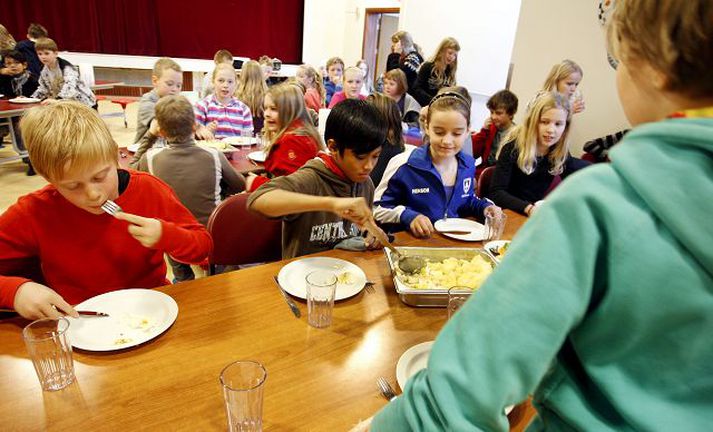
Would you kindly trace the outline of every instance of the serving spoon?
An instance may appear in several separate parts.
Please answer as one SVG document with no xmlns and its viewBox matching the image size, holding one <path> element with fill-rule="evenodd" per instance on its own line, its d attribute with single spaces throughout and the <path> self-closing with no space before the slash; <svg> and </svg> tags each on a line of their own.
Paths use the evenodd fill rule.
<svg viewBox="0 0 713 432">
<path fill-rule="evenodd" d="M 366 226 L 367 230 L 371 232 L 381 244 L 388 248 L 396 258 L 397 265 L 404 273 L 411 274 L 419 272 L 426 265 L 426 261 L 424 258 L 417 256 L 406 256 L 400 253 L 392 244 L 388 239 L 388 237 L 377 227 L 373 221 L 367 221 Z"/>
</svg>

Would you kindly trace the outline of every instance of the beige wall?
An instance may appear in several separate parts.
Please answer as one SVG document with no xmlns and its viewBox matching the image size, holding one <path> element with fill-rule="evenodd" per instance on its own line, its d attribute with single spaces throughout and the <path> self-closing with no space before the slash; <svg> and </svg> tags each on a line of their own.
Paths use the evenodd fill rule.
<svg viewBox="0 0 713 432">
<path fill-rule="evenodd" d="M 516 118 L 517 123 L 522 121 L 526 104 L 540 88 L 551 66 L 566 58 L 572 59 L 582 67 L 585 74 L 580 86 L 585 98 L 586 110 L 576 115 L 573 121 L 571 140 L 573 154 L 580 155 L 582 146 L 586 141 L 630 127 L 617 98 L 615 83 L 615 71 L 607 64 L 603 30 L 597 19 L 597 0 L 522 0 L 512 59 L 514 66 L 511 89 L 520 98 L 520 108 Z"/>
</svg>

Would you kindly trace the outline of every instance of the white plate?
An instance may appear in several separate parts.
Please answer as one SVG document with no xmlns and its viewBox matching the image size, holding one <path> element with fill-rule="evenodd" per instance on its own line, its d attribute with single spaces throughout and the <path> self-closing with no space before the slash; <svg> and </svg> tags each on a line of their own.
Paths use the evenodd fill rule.
<svg viewBox="0 0 713 432">
<path fill-rule="evenodd" d="M 89 317 L 83 316 L 77 319 L 69 317 L 70 325 L 68 332 L 70 341 L 75 348 L 91 351 L 111 351 L 120 350 L 135 346 L 156 338 L 168 329 L 177 318 L 178 307 L 173 298 L 161 292 L 147 289 L 126 289 L 110 292 L 91 298 L 77 305 L 74 309 L 95 311 L 107 313 L 110 317 Z"/>
<path fill-rule="evenodd" d="M 396 375 L 397 381 L 402 390 L 404 389 L 408 380 L 411 377 L 419 371 L 426 368 L 432 345 L 433 345 L 434 341 L 429 341 L 413 346 L 403 353 L 399 359 L 396 366 Z"/>
<path fill-rule="evenodd" d="M 41 101 L 41 100 L 36 98 L 20 97 L 16 97 L 18 98 L 9 99 L 9 102 L 19 104 L 26 104 L 37 103 Z"/>
<path fill-rule="evenodd" d="M 314 257 L 297 260 L 289 263 L 282 268 L 278 275 L 278 280 L 283 289 L 293 296 L 306 300 L 306 283 L 305 278 L 311 271 L 322 270 L 333 271 L 336 275 L 349 271 L 352 275 L 352 283 L 348 284 L 338 283 L 336 289 L 335 300 L 342 300 L 353 296 L 359 293 L 364 287 L 367 280 L 365 273 L 359 267 L 352 263 L 341 259 L 326 257 Z"/>
<path fill-rule="evenodd" d="M 136 143 L 135 144 L 131 144 L 127 146 L 127 149 L 128 151 L 133 153 L 137 152 L 140 146 L 140 144 Z"/>
<path fill-rule="evenodd" d="M 249 153 L 247 156 L 250 159 L 255 162 L 262 163 L 264 163 L 266 159 L 266 154 L 264 151 L 258 150 L 259 151 L 254 151 Z"/>
<path fill-rule="evenodd" d="M 494 259 L 498 262 L 500 262 L 500 256 L 497 254 L 497 250 L 504 245 L 510 243 L 510 240 L 497 240 L 495 241 L 491 241 L 484 244 L 484 249 L 493 256 Z"/>
<path fill-rule="evenodd" d="M 428 360 L 434 341 L 429 341 L 413 346 L 403 353 L 399 359 L 396 366 L 396 375 L 398 384 L 403 391 L 409 379 L 419 371 L 427 367 Z M 513 409 L 514 405 L 506 407 L 504 411 L 507 416 Z"/>
<path fill-rule="evenodd" d="M 233 145 L 240 146 L 249 146 L 257 144 L 257 138 L 253 137 L 231 136 L 233 137 L 229 137 L 223 138 L 223 142 Z"/>
<path fill-rule="evenodd" d="M 439 219 L 434 225 L 435 229 L 440 232 L 449 230 L 468 231 L 472 232 L 469 234 L 461 234 L 441 233 L 445 236 L 459 240 L 470 241 L 482 241 L 485 237 L 485 229 L 484 225 L 472 220 L 459 218 Z"/>
</svg>

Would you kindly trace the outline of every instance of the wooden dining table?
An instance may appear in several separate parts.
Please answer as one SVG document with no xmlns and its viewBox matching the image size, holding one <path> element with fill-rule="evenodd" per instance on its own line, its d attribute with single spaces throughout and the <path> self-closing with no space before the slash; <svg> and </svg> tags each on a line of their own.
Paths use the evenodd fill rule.
<svg viewBox="0 0 713 432">
<path fill-rule="evenodd" d="M 387 403 L 377 390 L 376 379 L 382 376 L 396 386 L 395 368 L 400 356 L 410 347 L 435 338 L 447 319 L 446 308 L 415 308 L 402 303 L 394 289 L 392 277 L 383 250 L 359 252 L 332 250 L 315 255 L 339 258 L 355 263 L 375 285 L 375 292 L 362 291 L 353 297 L 336 303 L 332 325 L 324 330 L 307 325 L 305 301 L 296 301 L 303 315 L 298 319 L 291 312 L 272 279 L 289 260 L 265 264 L 156 289 L 174 298 L 179 308 L 177 320 L 163 335 L 136 347 L 108 353 L 74 350 L 76 381 L 65 389 L 53 392 L 42 392 L 20 332 L 29 321 L 17 317 L 0 321 L 0 422 L 2 430 L 225 430 L 227 425 L 219 375 L 226 365 L 236 360 L 256 360 L 268 370 L 264 392 L 263 431 L 347 431 L 360 420 L 370 417 Z M 480 247 L 481 243 L 461 242 L 438 235 L 426 240 L 419 240 L 406 233 L 396 235 L 396 245 L 446 247 Z M 526 400 L 509 414 L 512 431 L 522 431 L 535 413 Z M 511 238 L 527 218 L 508 211 L 508 219 L 503 238 Z"/>
<path fill-rule="evenodd" d="M 0 159 L 0 163 L 14 161 L 28 156 L 27 151 L 25 150 L 21 150 L 18 145 L 18 137 L 14 134 L 18 133 L 12 125 L 13 118 L 20 117 L 28 109 L 39 105 L 39 103 L 23 104 L 19 104 L 11 102 L 6 98 L 0 98 L 0 126 L 6 126 L 9 130 L 9 134 L 11 141 L 12 148 L 18 154 L 1 158 Z"/>
</svg>

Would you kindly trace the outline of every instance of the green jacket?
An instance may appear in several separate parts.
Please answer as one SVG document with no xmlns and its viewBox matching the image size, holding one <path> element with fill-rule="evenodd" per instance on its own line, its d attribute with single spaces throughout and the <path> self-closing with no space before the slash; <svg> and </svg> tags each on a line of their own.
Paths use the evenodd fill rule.
<svg viewBox="0 0 713 432">
<path fill-rule="evenodd" d="M 503 408 L 532 396 L 539 415 L 527 430 L 644 430 L 695 431 L 713 428 L 713 178 L 713 119 L 672 119 L 635 128 L 611 152 L 612 163 L 593 166 L 573 176 L 557 190 L 518 233 L 506 258 L 477 294 L 449 321 L 436 340 L 427 369 L 411 378 L 404 393 L 375 417 L 371 431 L 445 431 L 508 430 Z"/>
</svg>

